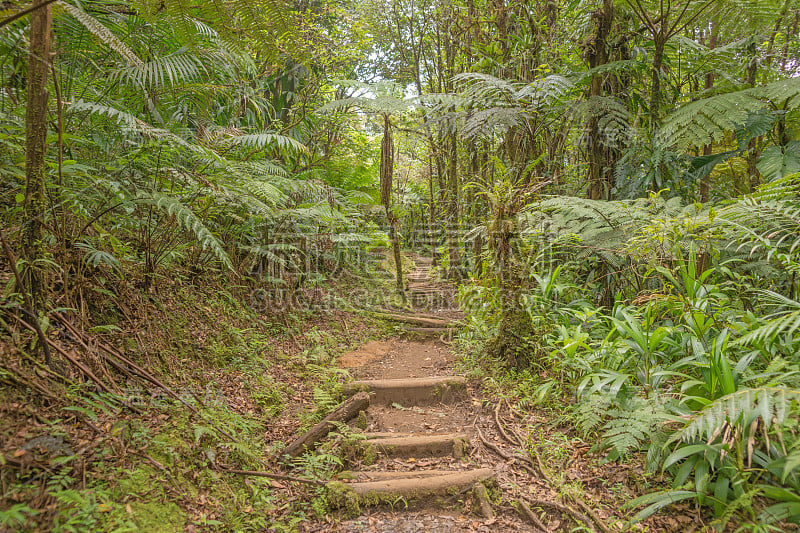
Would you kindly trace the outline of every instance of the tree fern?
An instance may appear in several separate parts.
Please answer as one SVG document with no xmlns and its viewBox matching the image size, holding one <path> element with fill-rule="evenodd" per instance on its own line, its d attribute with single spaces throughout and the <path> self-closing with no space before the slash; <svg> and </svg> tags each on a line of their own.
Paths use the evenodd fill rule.
<svg viewBox="0 0 800 533">
<path fill-rule="evenodd" d="M 587 123 L 593 119 L 597 119 L 597 123 L 601 136 L 598 140 L 604 145 L 613 147 L 618 146 L 629 139 L 631 131 L 630 123 L 631 117 L 627 107 L 617 98 L 605 96 L 592 96 L 577 106 L 575 110 L 578 120 L 582 123 Z"/>
<path fill-rule="evenodd" d="M 559 75 L 552 75 L 538 79 L 531 83 L 515 82 L 480 73 L 465 73 L 456 75 L 454 79 L 459 88 L 459 94 L 453 96 L 439 95 L 435 98 L 428 96 L 426 102 L 435 102 L 432 111 L 441 115 L 441 120 L 449 120 L 452 126 L 454 121 L 464 120 L 464 133 L 469 137 L 486 137 L 496 133 L 502 133 L 521 124 L 538 112 L 552 111 L 554 107 L 562 103 L 575 87 L 569 79 Z"/>
<path fill-rule="evenodd" d="M 623 245 L 631 239 L 643 228 L 653 223 L 654 220 L 694 215 L 695 206 L 683 206 L 679 198 L 666 199 L 659 197 L 613 201 L 597 201 L 578 197 L 558 196 L 543 199 L 527 208 L 522 228 L 523 234 L 544 236 L 548 236 L 551 241 L 559 241 L 562 237 L 573 236 L 577 238 L 575 250 L 577 260 L 596 254 L 613 264 L 619 266 L 626 258 L 628 253 Z M 569 239 L 560 241 L 569 247 Z"/>
<path fill-rule="evenodd" d="M 684 149 L 690 146 L 700 146 L 721 141 L 725 133 L 734 130 L 746 121 L 748 116 L 760 110 L 765 107 L 764 102 L 752 95 L 750 89 L 719 95 L 692 102 L 681 107 L 669 115 L 665 120 L 657 136 L 660 142 L 665 145 L 674 145 L 678 149 Z"/>
<path fill-rule="evenodd" d="M 197 22 L 218 30 L 220 38 L 235 45 L 242 40 L 244 36 L 259 46 L 261 52 L 268 58 L 277 57 L 278 47 L 283 39 L 290 38 L 294 31 L 290 13 L 285 3 L 277 0 L 226 0 L 211 2 L 205 2 L 194 0 L 134 0 L 133 5 L 144 18 L 149 20 L 162 19 L 169 20 L 172 29 L 182 41 L 191 42 L 198 33 Z"/>
<path fill-rule="evenodd" d="M 670 114 L 665 120 L 656 137 L 662 144 L 682 149 L 692 146 L 700 146 L 721 141 L 725 133 L 735 130 L 747 122 L 748 117 L 772 106 L 777 109 L 791 110 L 800 106 L 800 79 L 793 78 L 774 82 L 764 86 L 746 89 L 710 97 L 686 104 Z"/>
</svg>

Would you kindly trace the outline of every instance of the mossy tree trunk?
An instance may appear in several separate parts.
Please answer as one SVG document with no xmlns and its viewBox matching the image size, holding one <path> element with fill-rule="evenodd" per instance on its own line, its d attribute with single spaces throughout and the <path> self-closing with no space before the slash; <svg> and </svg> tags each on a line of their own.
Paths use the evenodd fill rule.
<svg viewBox="0 0 800 533">
<path fill-rule="evenodd" d="M 599 117 L 594 115 L 589 121 L 588 126 L 587 144 L 588 152 L 588 198 L 594 200 L 603 199 L 610 200 L 613 183 L 613 170 L 615 159 L 613 152 L 601 142 L 602 135 Z M 587 45 L 586 56 L 591 69 L 608 63 L 611 59 L 611 45 L 609 39 L 614 19 L 613 1 L 609 0 L 604 0 L 602 8 L 594 12 L 592 16 L 595 26 L 595 31 Z M 597 97 L 602 95 L 609 84 L 607 80 L 608 76 L 603 74 L 595 74 L 592 78 L 588 93 L 590 97 Z"/>
<path fill-rule="evenodd" d="M 23 227 L 23 254 L 27 264 L 26 284 L 29 291 L 34 312 L 38 315 L 44 308 L 46 296 L 45 278 L 43 270 L 44 249 L 42 241 L 44 224 L 43 220 L 46 209 L 45 162 L 48 100 L 47 77 L 50 61 L 51 33 L 51 7 L 48 3 L 31 12 L 29 57 L 27 79 L 26 136 L 26 188 L 24 208 L 25 220 Z M 34 7 L 45 2 L 42 0 L 34 0 Z"/>
</svg>

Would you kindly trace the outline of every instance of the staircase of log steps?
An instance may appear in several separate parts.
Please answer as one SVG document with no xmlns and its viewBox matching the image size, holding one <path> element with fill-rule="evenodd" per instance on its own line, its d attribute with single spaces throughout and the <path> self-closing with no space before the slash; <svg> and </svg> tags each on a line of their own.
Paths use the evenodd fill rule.
<svg viewBox="0 0 800 533">
<path fill-rule="evenodd" d="M 463 428 L 459 431 L 431 432 L 420 426 L 417 431 L 403 433 L 389 432 L 366 433 L 358 446 L 361 457 L 367 462 L 374 459 L 377 469 L 342 473 L 338 480 L 328 483 L 329 502 L 353 515 L 359 515 L 363 506 L 416 502 L 428 506 L 435 504 L 448 505 L 461 494 L 478 487 L 484 489 L 476 491 L 479 499 L 486 499 L 485 484 L 494 478 L 494 472 L 487 468 L 470 468 L 468 458 L 473 435 Z M 407 289 L 414 312 L 410 314 L 391 312 L 380 313 L 383 318 L 403 323 L 406 332 L 415 337 L 431 337 L 450 336 L 457 326 L 452 316 L 461 316 L 453 310 L 454 290 L 449 284 L 431 281 L 431 262 L 429 258 L 415 257 L 416 270 L 407 276 Z M 369 410 L 379 410 L 388 406 L 402 406 L 407 409 L 454 403 L 468 400 L 464 377 L 445 375 L 414 378 L 355 381 L 347 385 L 345 391 L 350 396 L 365 392 L 369 394 Z M 392 463 L 392 469 L 382 468 L 382 463 L 400 459 L 400 463 L 411 461 L 424 463 L 425 458 L 436 458 L 450 456 L 461 461 L 450 463 L 448 469 L 430 469 L 396 470 L 397 461 Z M 370 416 L 380 424 L 380 412 Z"/>
<path fill-rule="evenodd" d="M 420 426 L 417 431 L 400 432 L 373 432 L 364 434 L 364 439 L 356 442 L 348 455 L 357 457 L 371 466 L 368 470 L 343 472 L 327 486 L 328 501 L 335 507 L 342 508 L 351 516 L 360 514 L 365 506 L 408 504 L 416 503 L 425 506 L 452 506 L 455 500 L 468 491 L 481 486 L 480 494 L 486 495 L 485 485 L 495 477 L 491 469 L 470 467 L 468 458 L 473 436 L 468 430 L 441 432 L 431 432 Z M 402 406 L 406 409 L 433 407 L 459 402 L 467 399 L 465 378 L 450 375 L 418 378 L 355 381 L 347 385 L 346 392 L 351 395 L 367 393 L 370 397 L 367 411 L 374 410 L 370 417 L 374 422 L 390 406 Z M 447 469 L 413 468 L 416 463 L 426 464 L 425 459 L 448 457 L 457 459 L 446 463 Z M 398 469 L 398 465 L 412 465 L 412 470 Z"/>
<path fill-rule="evenodd" d="M 364 463 L 372 463 L 369 469 L 343 472 L 327 485 L 328 502 L 334 507 L 341 508 L 350 516 L 360 515 L 367 506 L 393 505 L 452 506 L 464 493 L 472 491 L 482 509 L 489 508 L 486 486 L 496 477 L 493 469 L 470 466 L 469 454 L 474 436 L 466 426 L 445 431 L 429 431 L 422 422 L 419 427 L 404 433 L 382 431 L 367 433 L 349 453 L 359 456 Z M 373 427 L 381 425 L 381 418 L 391 406 L 418 410 L 469 401 L 465 378 L 453 374 L 415 378 L 367 380 L 350 382 L 345 388 L 351 406 L 344 418 L 371 419 Z M 416 257 L 416 270 L 408 275 L 408 289 L 415 312 L 411 314 L 388 311 L 378 314 L 383 318 L 401 323 L 412 337 L 438 337 L 451 334 L 459 323 L 452 318 L 461 316 L 453 307 L 453 288 L 446 284 L 432 282 L 430 278 L 431 265 L 429 259 Z M 451 456 L 455 460 L 443 462 L 447 468 L 426 468 L 398 469 L 398 465 L 434 463 L 425 459 Z M 421 308 L 429 313 L 416 312 Z"/>
</svg>

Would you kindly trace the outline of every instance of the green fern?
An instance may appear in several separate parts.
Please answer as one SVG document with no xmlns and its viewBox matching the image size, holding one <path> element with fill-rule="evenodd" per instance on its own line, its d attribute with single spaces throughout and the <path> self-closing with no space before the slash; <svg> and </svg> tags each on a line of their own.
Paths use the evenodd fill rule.
<svg viewBox="0 0 800 533">
<path fill-rule="evenodd" d="M 285 150 L 300 153 L 308 153 L 308 148 L 300 142 L 293 138 L 272 132 L 263 132 L 263 133 L 240 135 L 230 138 L 229 142 L 235 145 L 239 145 L 251 148 L 263 148 L 273 146 L 281 150 Z"/>
<path fill-rule="evenodd" d="M 60 0 L 57 5 L 76 19 L 89 31 L 110 48 L 116 52 L 132 67 L 143 66 L 143 61 L 129 47 L 106 26 L 97 19 L 88 14 L 81 8 Z"/>
<path fill-rule="evenodd" d="M 136 196 L 139 203 L 151 205 L 165 211 L 168 215 L 173 216 L 181 227 L 193 234 L 203 249 L 211 251 L 220 262 L 227 268 L 233 270 L 233 266 L 229 257 L 220 242 L 203 223 L 197 215 L 176 198 L 156 192 L 141 192 Z"/>
<path fill-rule="evenodd" d="M 709 442 L 719 437 L 725 424 L 729 424 L 744 427 L 759 419 L 767 429 L 774 423 L 778 425 L 785 423 L 800 400 L 800 391 L 779 387 L 763 387 L 740 390 L 722 397 L 712 402 L 691 418 L 684 428 L 676 433 L 670 440 L 690 441 L 698 438 Z"/>
<path fill-rule="evenodd" d="M 611 399 L 605 396 L 598 394 L 593 394 L 585 397 L 573 407 L 572 416 L 575 420 L 579 430 L 586 436 L 600 428 L 605 419 L 604 415 L 612 405 Z"/>
<path fill-rule="evenodd" d="M 603 145 L 610 146 L 618 146 L 629 139 L 630 133 L 630 124 L 631 118 L 630 113 L 626 106 L 618 98 L 603 96 L 593 96 L 576 107 L 576 118 L 584 124 L 593 119 L 597 119 L 597 125 L 603 135 L 600 140 Z"/>
<path fill-rule="evenodd" d="M 602 440 L 603 446 L 612 448 L 611 459 L 623 458 L 633 451 L 639 451 L 645 444 L 648 449 L 659 449 L 665 438 L 665 423 L 676 420 L 662 404 L 656 401 L 639 398 L 630 398 L 624 406 L 607 411 L 605 415 L 611 418 L 603 427 Z"/>
<path fill-rule="evenodd" d="M 791 78 L 755 88 L 750 88 L 706 98 L 682 106 L 668 116 L 657 134 L 657 138 L 662 145 L 685 149 L 691 146 L 701 146 L 722 140 L 726 132 L 734 131 L 747 122 L 749 116 L 760 112 L 772 105 L 776 109 L 792 110 L 800 106 L 800 78 Z"/>
<path fill-rule="evenodd" d="M 124 83 L 131 83 L 136 87 L 142 88 L 155 87 L 162 87 L 186 83 L 199 79 L 205 70 L 197 58 L 185 48 L 171 54 L 143 63 L 139 63 L 117 70 L 113 77 Z"/>
</svg>

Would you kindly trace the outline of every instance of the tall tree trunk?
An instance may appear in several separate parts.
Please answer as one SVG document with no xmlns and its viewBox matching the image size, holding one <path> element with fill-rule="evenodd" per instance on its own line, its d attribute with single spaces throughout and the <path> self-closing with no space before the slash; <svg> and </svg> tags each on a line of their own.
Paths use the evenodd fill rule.
<svg viewBox="0 0 800 533">
<path fill-rule="evenodd" d="M 384 133 L 381 145 L 380 190 L 380 197 L 381 203 L 385 208 L 387 218 L 389 225 L 389 239 L 393 249 L 396 275 L 396 288 L 404 306 L 406 301 L 400 247 L 400 239 L 398 229 L 399 221 L 391 209 L 391 197 L 393 177 L 394 149 L 391 132 L 391 124 L 389 115 L 384 113 Z"/>
<path fill-rule="evenodd" d="M 461 263 L 461 255 L 459 249 L 460 219 L 459 212 L 460 182 L 458 174 L 458 163 L 457 140 L 456 133 L 451 133 L 450 138 L 451 148 L 448 177 L 449 179 L 449 208 L 448 241 L 450 268 L 448 278 L 458 281 L 462 280 Z"/>
<path fill-rule="evenodd" d="M 429 215 L 428 228 L 430 245 L 431 263 L 434 268 L 437 264 L 437 250 L 438 242 L 436 226 L 436 204 L 434 194 L 433 163 L 433 154 L 431 154 L 429 161 L 428 186 L 429 188 Z M 433 143 L 431 143 L 431 148 L 433 148 Z"/>
<path fill-rule="evenodd" d="M 759 147 L 759 138 L 753 138 L 748 142 L 747 163 L 747 168 L 746 187 L 740 187 L 737 193 L 742 193 L 751 192 L 757 188 L 761 180 L 761 175 L 757 168 L 757 162 L 760 156 L 761 151 Z M 754 42 L 748 47 L 748 51 L 752 54 L 747 70 L 747 82 L 751 87 L 755 87 L 757 75 L 758 63 L 758 59 L 756 56 L 756 49 Z"/>
<path fill-rule="evenodd" d="M 654 34 L 654 47 L 653 62 L 651 74 L 651 90 L 649 106 L 650 106 L 651 127 L 654 132 L 660 123 L 661 89 L 661 72 L 663 63 L 666 41 L 666 36 L 663 34 L 665 30 L 662 28 L 660 31 Z"/>
<path fill-rule="evenodd" d="M 593 200 L 604 199 L 610 199 L 611 184 L 606 176 L 610 169 L 607 168 L 607 152 L 600 140 L 601 134 L 599 126 L 599 117 L 594 116 L 589 120 L 587 136 L 588 162 L 588 197 Z M 596 26 L 593 42 L 588 43 L 587 54 L 590 69 L 608 63 L 609 59 L 609 48 L 608 37 L 611 31 L 614 16 L 612 0 L 604 0 L 602 9 L 597 10 L 593 15 Z M 603 95 L 604 75 L 593 75 L 589 89 L 589 98 Z"/>
<path fill-rule="evenodd" d="M 705 203 L 709 201 L 710 187 L 709 178 L 710 180 L 710 173 L 700 180 L 699 188 L 700 202 Z M 716 48 L 717 40 L 718 24 L 712 21 L 711 26 L 711 32 L 708 45 L 709 50 Z M 714 72 L 710 72 L 706 75 L 704 88 L 707 90 L 713 89 L 715 78 Z M 713 150 L 712 144 L 706 144 L 703 148 L 703 155 L 711 155 Z"/>
<path fill-rule="evenodd" d="M 51 5 L 46 5 L 34 10 L 31 14 L 29 58 L 27 80 L 26 135 L 26 190 L 24 207 L 25 219 L 23 230 L 23 254 L 27 262 L 27 283 L 34 312 L 38 315 L 44 308 L 46 297 L 45 278 L 43 268 L 44 248 L 42 242 L 44 225 L 43 220 L 46 208 L 45 162 L 48 100 L 47 81 L 50 60 L 51 30 Z M 34 0 L 34 7 L 44 3 L 43 0 Z"/>
</svg>

